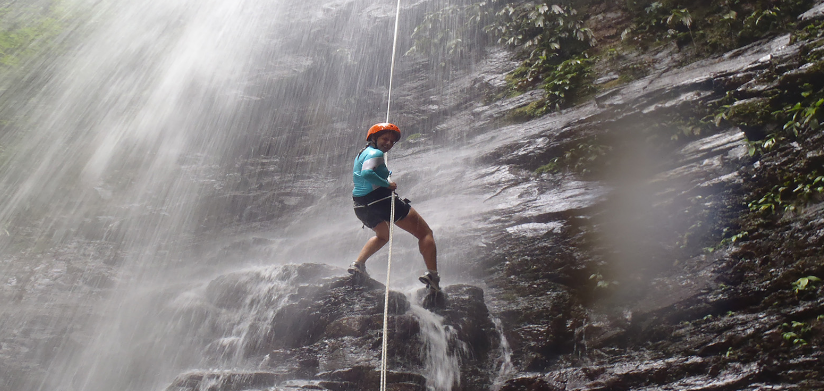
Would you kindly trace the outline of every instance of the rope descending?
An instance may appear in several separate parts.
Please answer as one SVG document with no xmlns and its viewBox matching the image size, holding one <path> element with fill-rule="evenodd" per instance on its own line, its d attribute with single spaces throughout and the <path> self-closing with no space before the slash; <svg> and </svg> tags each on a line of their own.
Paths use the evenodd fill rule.
<svg viewBox="0 0 824 391">
<path fill-rule="evenodd" d="M 380 391 L 386 391 L 387 354 L 388 342 L 388 317 L 390 276 L 395 214 L 395 194 L 393 191 L 390 202 L 389 241 L 388 256 L 386 276 L 384 308 L 383 320 L 382 341 L 381 374 Z M 401 0 L 398 0 L 397 4 L 392 52 L 390 70 L 387 107 L 386 122 L 389 122 L 389 118 L 391 102 L 391 94 L 394 71 L 396 48 L 397 44 L 399 20 Z M 385 156 L 385 163 L 389 162 Z M 391 175 L 389 178 L 391 183 Z"/>
<path fill-rule="evenodd" d="M 392 85 L 394 70 L 396 50 L 398 34 L 399 19 L 400 11 L 401 0 L 398 0 L 397 5 L 395 23 L 393 43 L 391 60 L 390 71 L 389 87 L 388 92 L 387 113 L 385 122 L 389 122 L 389 117 L 391 101 L 391 95 Z"/>
<path fill-rule="evenodd" d="M 386 275 L 383 322 L 381 370 L 381 391 L 386 391 L 387 354 L 388 342 L 388 319 L 390 275 L 392 252 L 392 245 L 394 229 L 395 207 L 395 193 L 393 192 L 391 199 L 390 218 L 389 243 L 387 269 Z"/>
</svg>

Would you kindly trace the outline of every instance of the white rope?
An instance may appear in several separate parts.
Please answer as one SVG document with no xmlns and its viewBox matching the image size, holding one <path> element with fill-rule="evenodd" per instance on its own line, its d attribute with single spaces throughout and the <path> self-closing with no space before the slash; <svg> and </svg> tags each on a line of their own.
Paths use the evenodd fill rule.
<svg viewBox="0 0 824 391">
<path fill-rule="evenodd" d="M 388 94 L 387 110 L 386 121 L 384 122 L 389 122 L 389 117 L 391 101 L 392 84 L 394 71 L 396 48 L 397 45 L 398 31 L 400 10 L 401 0 L 398 0 L 397 5 L 395 23 L 394 35 L 390 71 L 390 76 Z"/>
<path fill-rule="evenodd" d="M 384 309 L 383 319 L 382 342 L 381 374 L 380 391 L 386 391 L 387 383 L 386 375 L 387 371 L 388 329 L 388 318 L 390 277 L 395 214 L 395 194 L 394 190 L 390 199 L 390 221 L 389 219 L 388 257 L 386 275 Z M 389 88 L 388 92 L 386 122 L 389 123 L 389 118 L 391 103 L 391 95 L 394 70 L 397 41 L 401 0 L 398 0 L 397 4 L 393 43 L 390 70 Z M 385 155 L 385 163 L 388 167 L 388 160 Z M 388 178 L 391 183 L 391 175 Z"/>
<path fill-rule="evenodd" d="M 389 230 L 389 241 L 388 258 L 386 275 L 384 308 L 383 323 L 382 346 L 381 385 L 380 391 L 386 391 L 387 354 L 388 346 L 388 319 L 390 274 L 392 254 L 392 246 L 394 229 L 395 207 L 395 195 L 393 191 L 391 199 Z"/>
</svg>

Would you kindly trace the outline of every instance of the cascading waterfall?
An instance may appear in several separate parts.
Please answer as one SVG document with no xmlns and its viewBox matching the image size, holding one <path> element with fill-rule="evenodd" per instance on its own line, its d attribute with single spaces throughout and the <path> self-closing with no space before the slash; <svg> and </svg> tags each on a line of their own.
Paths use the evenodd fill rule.
<svg viewBox="0 0 824 391">
<path fill-rule="evenodd" d="M 493 322 L 495 326 L 496 332 L 500 337 L 499 355 L 495 363 L 495 378 L 492 384 L 492 389 L 497 390 L 501 388 L 510 375 L 514 372 L 515 368 L 511 360 L 512 350 L 504 333 L 503 324 L 499 318 L 493 318 Z"/>
<path fill-rule="evenodd" d="M 203 338 L 208 341 L 210 335 L 215 339 L 204 347 L 204 360 L 199 364 L 203 367 L 220 367 L 224 368 L 251 367 L 258 363 L 250 363 L 245 360 L 247 348 L 256 344 L 270 332 L 269 326 L 277 313 L 287 301 L 288 296 L 294 292 L 298 285 L 294 281 L 296 275 L 293 268 L 274 266 L 236 272 L 232 283 L 239 292 L 245 294 L 241 299 L 233 302 L 210 319 L 211 328 Z M 193 307 L 185 306 L 179 309 L 185 312 Z M 203 286 L 197 290 L 201 295 L 205 294 Z"/>
<path fill-rule="evenodd" d="M 450 391 L 456 386 L 460 386 L 460 372 L 461 356 L 467 356 L 467 346 L 456 337 L 456 330 L 450 326 L 442 324 L 444 318 L 417 305 L 412 305 L 410 309 L 421 325 L 421 336 L 423 340 L 423 351 L 425 366 L 424 370 L 427 375 L 427 389 L 434 391 Z M 412 302 L 417 302 L 413 298 Z"/>
<path fill-rule="evenodd" d="M 23 304 L 34 299 L 35 281 L 19 282 L 18 275 L 32 275 L 37 267 L 62 269 L 99 267 L 69 250 L 76 247 L 111 248 L 101 261 L 117 265 L 117 291 L 95 327 L 97 338 L 84 343 L 82 354 L 75 345 L 59 347 L 65 360 L 54 359 L 41 389 L 143 389 L 149 358 L 129 351 L 125 343 L 151 340 L 146 336 L 163 331 L 131 328 L 140 318 L 157 314 L 155 298 L 141 300 L 141 295 L 154 295 L 182 276 L 198 274 L 198 263 L 185 261 L 205 220 L 216 218 L 203 204 L 203 196 L 228 182 L 222 173 L 253 126 L 278 126 L 278 121 L 243 116 L 257 100 L 267 57 L 277 57 L 275 22 L 286 23 L 279 10 L 289 2 L 274 1 L 170 0 L 143 2 L 123 1 L 107 2 L 66 0 L 61 3 L 77 22 L 60 36 L 65 49 L 58 58 L 39 58 L 26 64 L 32 79 L 38 72 L 49 74 L 37 92 L 14 84 L 4 91 L 4 102 L 13 94 L 27 97 L 14 105 L 15 127 L 7 126 L 2 135 L 3 154 L 0 167 L 0 187 L 3 197 L 0 214 L 5 233 L 0 244 L 3 254 L 22 254 L 13 259 L 39 258 L 38 249 L 47 248 L 46 260 L 61 250 L 75 259 L 30 266 L 6 259 L 0 266 L 14 283 Z M 82 310 L 70 307 L 58 322 L 86 322 Z M 5 329 L 26 328 L 26 324 L 11 318 L 3 323 Z M 295 146 L 287 142 L 269 153 L 276 154 Z M 53 305 L 51 297 L 30 306 Z M 282 166 L 279 171 L 286 177 L 292 169 Z M 92 279 L 93 288 L 104 287 Z M 283 96 L 290 91 L 274 90 Z"/>
<path fill-rule="evenodd" d="M 178 0 L 151 3 L 95 4 L 91 9 L 81 8 L 75 11 L 100 27 L 84 27 L 85 38 L 54 64 L 44 63 L 33 65 L 53 68 L 52 80 L 16 114 L 30 118 L 25 125 L 28 135 L 16 144 L 7 146 L 9 156 L 3 167 L 2 186 L 7 193 L 0 215 L 5 222 L 42 205 L 48 213 L 43 234 L 59 241 L 90 224 L 86 219 L 101 212 L 113 214 L 114 221 L 142 220 L 144 224 L 155 223 L 153 229 L 135 224 L 121 224 L 133 230 L 122 234 L 134 242 L 157 242 L 160 237 L 185 230 L 192 216 L 185 206 L 194 202 L 193 184 L 180 160 L 214 154 L 227 146 L 221 131 L 228 124 L 221 116 L 236 110 L 240 102 L 238 89 L 249 66 L 247 60 L 254 45 L 250 45 L 262 21 L 246 15 L 253 2 L 192 1 Z M 208 161 L 194 160 L 197 165 L 208 166 Z M 23 177 L 17 175 L 22 169 L 28 174 Z"/>
<path fill-rule="evenodd" d="M 4 92 L 4 102 L 11 96 L 21 97 L 17 103 L 3 106 L 3 116 L 15 118 L 2 135 L 3 154 L 0 166 L 0 187 L 3 197 L 0 218 L 7 234 L 0 243 L 2 253 L 15 259 L 32 259 L 43 264 L 29 265 L 20 261 L 2 262 L 2 274 L 14 276 L 46 267 L 69 274 L 74 267 L 88 272 L 118 264 L 119 278 L 92 278 L 85 283 L 95 290 L 112 283 L 120 286 L 96 327 L 98 336 L 82 348 L 67 344 L 51 348 L 59 356 L 53 360 L 39 389 L 141 389 L 143 368 L 129 365 L 146 361 L 122 342 L 144 339 L 143 331 L 121 327 L 134 320 L 136 307 L 146 311 L 139 316 L 149 316 L 158 311 L 130 300 L 169 277 L 165 270 L 181 253 L 180 244 L 191 239 L 200 218 L 196 207 L 215 165 L 234 144 L 230 114 L 242 107 L 242 93 L 254 53 L 260 49 L 259 33 L 267 28 L 266 15 L 277 15 L 274 5 L 252 1 L 237 2 L 188 0 L 92 2 L 61 1 L 76 24 L 65 27 L 56 57 L 39 57 L 24 64 L 22 80 L 38 80 L 38 90 L 29 90 L 27 85 L 10 85 Z M 20 306 L 61 308 L 62 316 L 52 322 L 88 324 L 82 304 L 61 302 L 61 297 L 37 297 L 38 281 L 30 281 L 19 289 Z M 4 322 L 4 329 L 28 327 L 26 313 L 3 306 L 2 312 L 13 311 L 17 316 Z M 91 262 L 77 248 L 113 249 Z M 65 293 L 69 297 L 77 291 L 71 286 Z M 67 253 L 69 260 L 61 261 L 59 253 Z"/>
<path fill-rule="evenodd" d="M 147 320 L 132 319 L 135 323 L 135 329 L 142 328 L 146 337 L 137 341 L 135 346 L 151 356 L 166 357 L 165 364 L 177 361 L 173 368 L 155 373 L 154 384 L 144 383 L 145 389 L 158 389 L 166 386 L 177 370 L 184 368 L 190 373 L 204 373 L 204 380 L 199 384 L 200 389 L 216 386 L 225 387 L 225 377 L 232 372 L 215 371 L 213 368 L 252 372 L 260 368 L 269 368 L 275 372 L 293 367 L 295 362 L 278 362 L 268 354 L 261 358 L 260 351 L 272 351 L 271 343 L 295 337 L 282 329 L 277 329 L 275 316 L 282 316 L 284 308 L 295 304 L 295 299 L 306 286 L 315 284 L 327 277 L 336 277 L 328 273 L 338 269 L 319 269 L 310 278 L 300 272 L 297 265 L 255 267 L 226 274 L 181 290 L 159 295 L 140 311 L 155 308 L 157 312 Z M 443 322 L 444 318 L 412 303 L 408 311 L 417 321 L 420 327 L 421 351 L 417 353 L 422 364 L 421 373 L 427 380 L 427 389 L 434 391 L 449 391 L 460 384 L 461 358 L 468 355 L 467 346 L 457 338 L 457 331 Z M 121 332 L 135 332 L 124 325 L 120 324 Z M 416 291 L 407 294 L 416 303 Z M 378 352 L 371 352 L 374 360 Z"/>
<path fill-rule="evenodd" d="M 363 136 L 350 125 L 369 123 L 383 110 L 389 62 L 382 61 L 392 42 L 383 32 L 362 28 L 363 18 L 378 18 L 389 27 L 395 3 L 307 1 L 297 6 L 284 0 L 179 0 L 133 1 L 55 0 L 69 16 L 58 41 L 59 55 L 35 57 L 22 68 L 20 81 L 38 80 L 37 86 L 5 80 L 3 118 L 15 118 L 0 132 L 0 225 L 0 275 L 18 300 L 17 307 L 0 306 L 0 325 L 5 330 L 25 329 L 38 312 L 61 308 L 48 327 L 69 324 L 57 343 L 35 360 L 48 363 L 41 378 L 28 381 L 20 390 L 100 391 L 113 389 L 142 391 L 162 387 L 182 369 L 207 366 L 254 367 L 260 363 L 246 361 L 246 349 L 254 344 L 289 291 L 291 281 L 278 266 L 245 275 L 256 288 L 241 306 L 244 316 L 232 310 L 216 310 L 204 298 L 204 280 L 251 264 L 314 261 L 310 255 L 297 259 L 289 254 L 340 253 L 338 247 L 308 239 L 277 242 L 262 260 L 249 259 L 243 250 L 232 253 L 222 250 L 234 241 L 246 240 L 243 224 L 252 224 L 276 238 L 318 231 L 317 221 L 340 232 L 341 222 L 314 213 L 315 202 L 331 190 L 347 198 L 338 172 L 328 167 L 347 167 Z M 450 390 L 461 378 L 454 332 L 429 311 L 412 307 L 425 329 L 429 377 L 435 390 Z M 67 287 L 59 294 L 37 294 L 48 286 Z M 344 214 L 349 231 L 357 229 L 349 210 Z M 48 280 L 27 277 L 49 269 Z M 310 210 L 299 218 L 287 215 L 293 210 Z M 71 340 L 78 329 L 90 336 Z M 351 232 L 334 233 L 351 241 Z"/>
</svg>

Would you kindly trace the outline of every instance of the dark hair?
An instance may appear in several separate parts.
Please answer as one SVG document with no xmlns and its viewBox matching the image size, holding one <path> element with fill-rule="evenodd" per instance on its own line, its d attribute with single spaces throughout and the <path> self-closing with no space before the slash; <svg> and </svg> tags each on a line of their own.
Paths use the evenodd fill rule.
<svg viewBox="0 0 824 391">
<path fill-rule="evenodd" d="M 373 146 L 371 141 L 365 146 L 357 153 L 356 158 L 358 158 L 362 152 L 363 153 L 369 146 Z"/>
</svg>

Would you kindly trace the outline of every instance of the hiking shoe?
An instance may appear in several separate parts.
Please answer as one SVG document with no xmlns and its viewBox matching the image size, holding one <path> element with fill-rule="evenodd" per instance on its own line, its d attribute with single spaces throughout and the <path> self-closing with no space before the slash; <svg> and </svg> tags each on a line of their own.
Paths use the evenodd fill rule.
<svg viewBox="0 0 824 391">
<path fill-rule="evenodd" d="M 365 265 L 364 263 L 359 263 L 356 261 L 351 264 L 347 270 L 349 273 L 355 276 L 364 276 L 368 277 L 369 276 L 366 270 Z"/>
<path fill-rule="evenodd" d="M 436 273 L 427 272 L 419 278 L 419 281 L 426 285 L 428 289 L 431 289 L 435 291 L 440 291 L 439 283 L 440 279 L 439 275 Z"/>
</svg>

